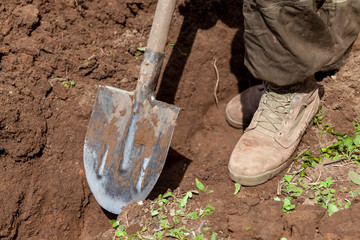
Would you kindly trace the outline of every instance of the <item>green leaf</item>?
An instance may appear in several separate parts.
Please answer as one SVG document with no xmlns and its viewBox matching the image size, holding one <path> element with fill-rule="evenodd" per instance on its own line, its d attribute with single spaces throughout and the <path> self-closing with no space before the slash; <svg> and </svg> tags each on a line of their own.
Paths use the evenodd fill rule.
<svg viewBox="0 0 360 240">
<path fill-rule="evenodd" d="M 360 135 L 355 135 L 354 139 L 354 143 L 357 147 L 358 146 L 360 145 Z"/>
<path fill-rule="evenodd" d="M 188 192 L 179 202 L 179 207 L 181 208 L 185 208 L 187 204 L 189 196 Z M 191 192 L 190 193 L 191 195 Z"/>
<path fill-rule="evenodd" d="M 210 215 L 214 212 L 215 208 L 213 206 L 209 205 L 207 205 L 205 209 L 205 213 L 206 211 L 207 215 Z"/>
<path fill-rule="evenodd" d="M 352 145 L 353 141 L 353 139 L 349 137 L 345 139 L 344 140 L 343 142 L 346 147 L 350 147 Z"/>
<path fill-rule="evenodd" d="M 73 80 L 71 80 L 70 83 L 71 86 L 75 86 L 75 81 Z"/>
<path fill-rule="evenodd" d="M 338 211 L 339 211 L 339 210 L 335 204 L 331 203 L 329 203 L 327 208 L 327 212 L 330 217 L 333 213 L 334 213 Z"/>
<path fill-rule="evenodd" d="M 115 220 L 110 220 L 110 223 L 114 228 L 118 226 L 120 224 Z"/>
<path fill-rule="evenodd" d="M 143 52 L 146 50 L 146 47 L 141 47 L 137 48 L 138 51 Z"/>
<path fill-rule="evenodd" d="M 191 212 L 190 213 L 186 215 L 186 218 L 193 220 L 197 220 L 199 217 L 197 212 L 195 211 Z"/>
<path fill-rule="evenodd" d="M 293 178 L 289 175 L 284 175 L 283 180 L 285 181 L 283 182 L 287 182 L 290 183 L 292 179 Z"/>
<path fill-rule="evenodd" d="M 171 193 L 173 192 L 168 192 L 164 194 L 163 198 L 173 197 L 175 196 Z"/>
<path fill-rule="evenodd" d="M 355 184 L 360 185 L 360 175 L 357 173 L 353 171 L 349 171 L 348 175 L 349 177 Z"/>
<path fill-rule="evenodd" d="M 158 231 L 160 232 L 156 232 L 152 235 L 156 238 L 154 239 L 163 239 L 164 231 Z"/>
<path fill-rule="evenodd" d="M 239 183 L 235 183 L 235 190 L 234 195 L 235 195 L 239 192 L 241 188 L 241 184 Z"/>
<path fill-rule="evenodd" d="M 295 209 L 295 205 L 291 204 L 291 200 L 290 198 L 286 198 L 282 201 L 284 202 L 283 205 L 283 211 L 286 212 L 290 211 L 291 210 Z"/>
<path fill-rule="evenodd" d="M 177 44 L 175 43 L 169 43 L 170 46 L 175 46 Z"/>
<path fill-rule="evenodd" d="M 157 210 L 152 210 L 151 212 L 151 216 L 157 216 L 159 213 L 159 211 Z"/>
<path fill-rule="evenodd" d="M 347 202 L 344 207 L 344 209 L 348 209 L 350 207 L 351 203 L 352 202 Z"/>
<path fill-rule="evenodd" d="M 195 180 L 197 188 L 202 191 L 205 191 L 206 188 L 205 187 L 201 181 L 200 181 L 196 178 Z"/>
<path fill-rule="evenodd" d="M 189 191 L 189 192 L 197 194 L 199 194 L 199 192 L 195 190 L 193 190 Z M 191 194 L 191 196 L 192 196 L 192 195 Z"/>
<path fill-rule="evenodd" d="M 196 234 L 196 238 L 194 239 L 198 240 L 199 238 L 199 240 L 204 239 L 204 234 Z"/>
<path fill-rule="evenodd" d="M 281 199 L 280 198 L 276 196 L 275 198 L 274 196 L 274 201 L 281 201 Z"/>
<path fill-rule="evenodd" d="M 326 182 L 328 187 L 332 187 L 330 186 L 334 183 L 333 182 L 331 177 L 329 177 L 325 179 L 325 183 Z"/>
<path fill-rule="evenodd" d="M 125 237 L 123 236 L 127 237 L 128 235 L 125 231 L 125 227 L 121 225 L 119 225 L 116 231 L 115 235 L 118 237 Z"/>
<path fill-rule="evenodd" d="M 211 240 L 216 240 L 217 234 L 214 232 L 213 231 L 211 238 Z"/>
<path fill-rule="evenodd" d="M 251 230 L 251 227 L 247 227 L 246 230 Z"/>
</svg>

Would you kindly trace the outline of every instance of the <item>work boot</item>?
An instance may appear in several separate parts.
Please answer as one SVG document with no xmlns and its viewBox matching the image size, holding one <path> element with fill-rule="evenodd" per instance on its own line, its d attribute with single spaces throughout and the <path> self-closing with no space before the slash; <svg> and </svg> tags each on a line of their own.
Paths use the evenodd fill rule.
<svg viewBox="0 0 360 240">
<path fill-rule="evenodd" d="M 253 86 L 245 90 L 230 100 L 226 106 L 226 118 L 228 122 L 232 127 L 241 129 L 246 127 L 249 125 L 254 114 L 258 108 L 261 97 L 264 92 L 264 85 L 259 85 Z"/>
<path fill-rule="evenodd" d="M 282 170 L 287 167 L 291 160 L 290 158 L 298 145 L 302 136 L 318 109 L 320 100 L 317 87 L 315 80 L 312 78 L 301 83 L 288 87 L 278 87 L 265 82 L 265 92 L 262 97 L 258 108 L 253 117 L 249 126 L 236 145 L 231 155 L 228 167 L 231 179 L 243 185 L 250 186 L 257 185 L 265 182 L 276 175 Z"/>
</svg>

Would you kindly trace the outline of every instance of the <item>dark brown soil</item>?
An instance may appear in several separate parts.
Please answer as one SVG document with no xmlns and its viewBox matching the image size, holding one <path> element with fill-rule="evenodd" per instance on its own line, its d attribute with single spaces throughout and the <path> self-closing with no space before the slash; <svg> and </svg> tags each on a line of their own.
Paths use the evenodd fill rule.
<svg viewBox="0 0 360 240">
<path fill-rule="evenodd" d="M 9 0 L 0 2 L 0 175 L 0 239 L 86 239 L 106 231 L 110 228 L 109 220 L 117 217 L 101 209 L 88 188 L 83 168 L 83 144 L 94 100 L 99 83 L 131 91 L 135 88 L 142 56 L 136 56 L 138 47 L 145 47 L 157 1 L 131 0 L 86 1 L 82 0 Z M 340 211 L 329 217 L 321 206 L 299 203 L 296 211 L 288 214 L 282 212 L 281 203 L 273 200 L 276 195 L 279 181 L 285 173 L 260 186 L 244 188 L 234 197 L 234 185 L 228 177 L 227 162 L 233 147 L 241 135 L 243 130 L 236 130 L 227 125 L 224 116 L 225 103 L 240 91 L 256 83 L 243 65 L 242 18 L 242 2 L 221 0 L 183 0 L 178 2 L 168 41 L 177 45 L 166 47 L 166 58 L 156 99 L 182 107 L 164 170 L 149 199 L 169 190 L 183 192 L 196 188 L 193 179 L 197 178 L 214 191 L 213 195 L 200 194 L 192 200 L 201 205 L 212 204 L 216 210 L 209 220 L 209 226 L 223 237 L 229 236 L 233 239 L 277 239 L 284 237 L 291 239 L 360 239 L 359 223 L 360 204 L 358 199 L 353 199 L 350 209 Z M 347 63 L 341 71 L 319 83 L 323 88 L 322 105 L 326 107 L 325 120 L 342 132 L 353 132 L 351 121 L 359 118 L 360 43 L 356 43 Z M 299 152 L 307 148 L 315 149 L 332 140 L 321 135 L 317 126 L 311 126 L 299 147 Z M 358 169 L 358 165 L 352 165 L 326 172 L 321 179 L 331 176 L 339 182 L 335 184 L 335 189 L 351 185 L 346 172 Z M 213 94 L 217 79 L 214 64 L 215 59 L 220 76 L 217 106 Z M 142 206 L 134 205 L 134 213 Z"/>
</svg>

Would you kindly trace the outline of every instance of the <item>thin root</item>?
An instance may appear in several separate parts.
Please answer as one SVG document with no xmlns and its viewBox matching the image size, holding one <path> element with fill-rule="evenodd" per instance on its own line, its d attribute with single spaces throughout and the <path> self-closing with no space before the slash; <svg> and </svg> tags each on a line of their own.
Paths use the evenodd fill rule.
<svg viewBox="0 0 360 240">
<path fill-rule="evenodd" d="M 214 58 L 214 62 L 213 63 L 215 70 L 217 78 L 216 84 L 214 90 L 214 96 L 217 107 L 218 106 L 218 102 L 217 93 L 220 79 L 219 74 L 219 73 L 216 63 L 217 62 L 216 58 Z"/>
</svg>

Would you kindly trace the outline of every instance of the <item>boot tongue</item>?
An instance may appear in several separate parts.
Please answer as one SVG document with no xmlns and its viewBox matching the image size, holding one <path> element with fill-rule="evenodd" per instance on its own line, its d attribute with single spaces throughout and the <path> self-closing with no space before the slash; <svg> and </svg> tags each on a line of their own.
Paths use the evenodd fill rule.
<svg viewBox="0 0 360 240">
<path fill-rule="evenodd" d="M 290 106 L 291 96 L 292 95 L 289 87 L 285 88 L 281 87 L 275 87 L 268 85 L 266 91 L 266 92 L 262 99 L 262 111 L 258 119 L 258 123 L 256 129 L 256 130 L 266 134 L 271 137 L 274 137 L 279 130 L 281 126 L 282 122 L 284 118 L 288 112 Z"/>
</svg>

